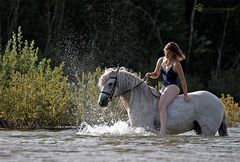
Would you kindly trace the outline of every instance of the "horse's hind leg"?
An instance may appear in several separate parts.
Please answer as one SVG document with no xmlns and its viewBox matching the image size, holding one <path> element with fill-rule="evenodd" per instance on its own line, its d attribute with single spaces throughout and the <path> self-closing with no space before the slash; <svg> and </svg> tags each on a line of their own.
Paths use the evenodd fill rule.
<svg viewBox="0 0 240 162">
<path fill-rule="evenodd" d="M 218 132 L 220 136 L 227 136 L 228 135 L 227 128 L 227 123 L 226 114 L 224 114 L 223 120 L 218 130 Z"/>
<path fill-rule="evenodd" d="M 156 119 L 154 119 L 154 129 L 158 131 L 160 130 L 160 121 Z"/>
<path fill-rule="evenodd" d="M 198 122 L 196 121 L 193 122 L 194 126 L 194 129 L 193 129 L 197 135 L 203 134 L 202 133 L 202 131 L 200 126 Z"/>
<path fill-rule="evenodd" d="M 217 131 L 218 130 L 208 124 L 200 124 L 202 132 L 202 135 L 205 136 L 215 136 L 215 135 Z"/>
<path fill-rule="evenodd" d="M 222 121 L 220 128 L 218 130 L 219 135 L 222 136 L 227 136 L 228 135 L 227 130 L 227 125 L 223 122 Z"/>
</svg>

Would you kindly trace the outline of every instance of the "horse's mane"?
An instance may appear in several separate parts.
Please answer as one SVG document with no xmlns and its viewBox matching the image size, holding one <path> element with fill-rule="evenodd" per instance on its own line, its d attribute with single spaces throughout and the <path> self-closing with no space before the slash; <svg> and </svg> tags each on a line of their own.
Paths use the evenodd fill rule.
<svg viewBox="0 0 240 162">
<path fill-rule="evenodd" d="M 128 79 L 135 80 L 137 82 L 141 81 L 140 76 L 137 74 L 133 72 L 131 72 L 133 71 L 124 67 L 121 67 L 119 70 L 118 74 L 120 77 L 118 77 L 119 82 L 120 81 L 127 78 Z M 114 77 L 116 74 L 117 68 L 109 68 L 105 70 L 104 74 L 101 75 L 99 79 L 98 85 L 100 88 L 106 83 L 109 78 L 110 77 Z M 126 77 L 121 77 L 123 76 L 124 76 Z"/>
</svg>

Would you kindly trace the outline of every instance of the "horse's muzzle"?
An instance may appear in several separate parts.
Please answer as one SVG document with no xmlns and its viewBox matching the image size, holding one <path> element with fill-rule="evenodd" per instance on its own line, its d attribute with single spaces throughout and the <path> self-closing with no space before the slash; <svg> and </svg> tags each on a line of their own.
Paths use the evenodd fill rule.
<svg viewBox="0 0 240 162">
<path fill-rule="evenodd" d="M 106 107 L 107 106 L 109 101 L 108 98 L 104 97 L 105 98 L 99 98 L 98 103 L 100 106 L 101 107 Z"/>
</svg>

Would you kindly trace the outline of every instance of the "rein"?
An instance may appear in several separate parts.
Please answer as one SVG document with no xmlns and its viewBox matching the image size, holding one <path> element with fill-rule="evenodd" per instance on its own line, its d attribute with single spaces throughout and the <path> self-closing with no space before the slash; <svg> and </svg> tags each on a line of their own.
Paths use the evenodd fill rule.
<svg viewBox="0 0 240 162">
<path fill-rule="evenodd" d="M 111 101 L 113 97 L 113 93 L 114 94 L 117 82 L 117 73 L 118 73 L 120 68 L 118 67 L 117 71 L 116 72 L 116 76 L 114 77 L 108 77 L 114 79 L 115 79 L 115 81 L 112 89 L 110 93 L 103 91 L 99 92 L 102 93 L 107 94 L 109 97 L 109 101 Z M 145 77 L 144 78 L 140 83 L 139 83 L 133 87 L 128 90 L 127 90 L 120 94 L 114 97 L 117 97 L 125 94 L 129 92 L 134 90 L 134 89 L 138 87 L 144 82 L 147 80 L 148 80 L 149 76 Z M 149 86 L 148 85 L 149 90 L 153 96 L 159 98 L 159 96 L 156 96 L 151 90 Z"/>
<path fill-rule="evenodd" d="M 147 80 L 142 80 L 141 82 L 132 88 L 123 92 L 124 93 L 119 94 L 118 96 L 125 94 L 133 90 L 139 86 L 144 82 Z M 116 97 L 117 97 L 117 96 L 116 95 Z"/>
<path fill-rule="evenodd" d="M 159 98 L 160 98 L 161 94 L 158 90 L 157 92 L 159 93 L 159 96 L 155 95 L 150 88 L 150 86 L 148 86 L 149 90 L 154 97 Z"/>
<path fill-rule="evenodd" d="M 120 94 L 114 97 L 117 97 L 125 94 L 133 90 L 139 86 L 144 82 L 148 80 L 149 77 L 144 77 L 144 79 L 138 84 L 132 88 L 128 90 L 127 90 Z M 152 95 L 157 98 L 160 98 L 161 94 L 159 91 L 158 94 L 159 92 L 159 96 L 155 95 L 150 88 L 150 86 L 148 86 L 148 88 Z"/>
</svg>

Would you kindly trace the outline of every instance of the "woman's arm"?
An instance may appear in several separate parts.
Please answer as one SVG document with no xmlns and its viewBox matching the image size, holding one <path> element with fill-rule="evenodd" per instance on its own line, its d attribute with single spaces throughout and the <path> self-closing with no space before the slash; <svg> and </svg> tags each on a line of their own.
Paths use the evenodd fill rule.
<svg viewBox="0 0 240 162">
<path fill-rule="evenodd" d="M 155 70 L 153 72 L 145 74 L 147 75 L 145 76 L 148 76 L 153 79 L 155 79 L 159 77 L 160 73 L 160 68 L 163 58 L 162 56 L 161 58 L 159 58 L 156 64 Z"/>
<path fill-rule="evenodd" d="M 187 85 L 183 70 L 181 65 L 179 61 L 176 61 L 175 67 L 176 71 L 178 74 L 181 84 L 184 95 L 184 97 L 185 101 L 189 101 L 189 99 L 187 89 Z"/>
</svg>

